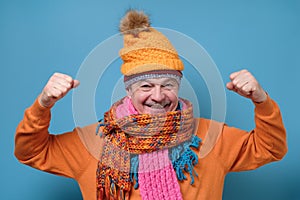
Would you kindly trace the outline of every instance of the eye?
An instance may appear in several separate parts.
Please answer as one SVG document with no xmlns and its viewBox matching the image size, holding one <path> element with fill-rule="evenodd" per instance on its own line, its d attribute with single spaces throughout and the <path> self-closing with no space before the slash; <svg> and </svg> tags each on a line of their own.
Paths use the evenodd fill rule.
<svg viewBox="0 0 300 200">
<path fill-rule="evenodd" d="M 139 87 L 141 90 L 147 92 L 145 91 L 150 91 L 152 87 L 152 84 L 148 83 L 142 83 Z"/>
<path fill-rule="evenodd" d="M 173 88 L 174 86 L 174 84 L 172 83 L 166 83 L 161 86 L 164 88 Z"/>
<path fill-rule="evenodd" d="M 149 84 L 143 84 L 139 87 L 144 88 L 150 88 L 152 86 Z"/>
<path fill-rule="evenodd" d="M 172 83 L 168 83 L 163 86 L 167 87 L 173 87 L 173 84 Z"/>
</svg>

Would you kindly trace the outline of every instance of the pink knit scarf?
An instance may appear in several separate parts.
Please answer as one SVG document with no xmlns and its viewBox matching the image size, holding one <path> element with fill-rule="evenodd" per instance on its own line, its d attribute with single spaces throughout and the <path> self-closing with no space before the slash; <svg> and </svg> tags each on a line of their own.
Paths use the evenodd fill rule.
<svg viewBox="0 0 300 200">
<path fill-rule="evenodd" d="M 161 150 L 149 153 L 141 154 L 138 156 L 139 160 L 138 176 L 140 193 L 143 200 L 165 200 L 169 199 L 176 200 L 182 200 L 182 196 L 180 190 L 177 178 L 171 162 L 169 158 L 168 149 Z M 117 117 L 120 118 L 124 117 L 127 115 L 138 114 L 131 101 L 129 98 L 125 98 L 124 103 L 117 108 Z"/>
</svg>

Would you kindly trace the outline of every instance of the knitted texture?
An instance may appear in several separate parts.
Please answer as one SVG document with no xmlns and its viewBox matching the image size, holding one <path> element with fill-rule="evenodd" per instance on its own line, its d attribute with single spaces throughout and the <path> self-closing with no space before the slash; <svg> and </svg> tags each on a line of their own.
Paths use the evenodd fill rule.
<svg viewBox="0 0 300 200">
<path fill-rule="evenodd" d="M 150 72 L 145 72 L 128 76 L 124 76 L 124 82 L 125 88 L 127 88 L 132 84 L 136 82 L 148 79 L 161 78 L 171 78 L 173 79 L 180 85 L 182 74 L 180 71 L 168 70 L 157 70 L 159 71 L 154 70 Z"/>
<path fill-rule="evenodd" d="M 123 18 L 120 23 L 120 29 L 123 34 L 124 38 L 124 46 L 119 52 L 120 56 L 123 61 L 121 68 L 121 72 L 125 77 L 143 73 L 145 72 L 170 70 L 175 71 L 182 71 L 184 68 L 183 62 L 181 60 L 176 50 L 172 44 L 166 36 L 152 27 L 150 27 L 150 23 L 148 20 L 148 16 L 143 13 L 134 10 L 130 10 Z M 176 76 L 179 73 L 175 73 Z"/>
<path fill-rule="evenodd" d="M 168 156 L 168 148 L 175 148 L 181 144 L 188 143 L 194 137 L 193 132 L 193 113 L 191 104 L 187 100 L 180 99 L 180 102 L 184 102 L 186 109 L 169 112 L 162 114 L 129 114 L 136 113 L 128 97 L 126 97 L 113 105 L 111 109 L 105 113 L 104 122 L 100 122 L 99 125 L 101 134 L 104 139 L 104 144 L 101 158 L 99 160 L 97 172 L 97 199 L 111 198 L 118 199 L 127 199 L 133 183 L 133 178 L 136 178 L 137 188 L 139 180 L 145 191 L 151 190 L 155 193 L 161 193 L 168 190 L 163 187 L 164 191 L 152 189 L 148 187 L 144 187 L 145 180 L 150 177 L 154 178 L 153 170 L 159 172 L 164 177 L 168 177 L 163 179 L 154 181 L 155 186 L 164 182 L 168 183 L 172 180 L 172 187 L 179 187 L 176 181 L 176 175 Z M 136 155 L 140 155 L 148 153 L 152 153 L 152 160 L 158 161 L 158 151 L 164 152 L 163 162 L 159 162 L 156 168 L 151 167 L 151 172 L 148 171 L 140 177 L 140 173 L 145 173 L 145 168 L 140 168 L 140 159 L 145 160 L 142 155 L 137 159 Z M 179 197 L 180 191 L 176 189 L 178 193 L 171 191 Z M 183 170 L 185 163 L 177 169 Z M 183 155 L 184 151 L 178 156 Z"/>
<path fill-rule="evenodd" d="M 161 38 L 151 37 L 151 34 L 157 34 L 166 39 L 162 34 L 154 29 L 149 32 L 144 32 L 140 33 L 140 35 L 144 34 L 149 35 L 148 37 L 138 38 L 139 42 L 131 44 L 133 46 L 124 47 L 120 52 L 120 56 L 123 61 L 121 68 L 121 73 L 127 76 L 155 70 L 177 70 L 182 71 L 184 68 L 184 66 L 178 55 L 176 51 L 172 49 L 166 50 L 167 47 L 163 47 L 158 42 L 159 46 L 155 46 L 157 42 L 154 42 Z M 124 40 L 128 40 L 132 39 L 137 40 L 137 38 L 131 37 L 124 37 Z M 165 42 L 171 43 L 166 40 Z"/>
<path fill-rule="evenodd" d="M 139 155 L 139 174 L 138 172 L 139 180 L 139 186 L 141 195 L 143 200 L 166 200 L 170 199 L 175 200 L 182 200 L 182 197 L 176 175 L 171 162 L 168 155 L 168 151 L 169 150 L 166 149 Z"/>
</svg>

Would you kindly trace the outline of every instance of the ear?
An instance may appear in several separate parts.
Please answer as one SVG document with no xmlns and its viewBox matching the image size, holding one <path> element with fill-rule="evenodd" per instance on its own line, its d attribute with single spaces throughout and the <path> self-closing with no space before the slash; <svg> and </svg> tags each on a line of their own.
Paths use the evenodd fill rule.
<svg viewBox="0 0 300 200">
<path fill-rule="evenodd" d="M 132 98 L 132 92 L 131 87 L 127 87 L 129 88 L 126 88 L 126 92 L 128 97 L 131 98 Z"/>
</svg>

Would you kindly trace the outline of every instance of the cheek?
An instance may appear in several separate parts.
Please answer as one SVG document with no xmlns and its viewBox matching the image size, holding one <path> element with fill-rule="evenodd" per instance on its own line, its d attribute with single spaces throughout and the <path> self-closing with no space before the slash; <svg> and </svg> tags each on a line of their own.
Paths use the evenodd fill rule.
<svg viewBox="0 0 300 200">
<path fill-rule="evenodd" d="M 178 104 L 178 94 L 175 92 L 173 92 L 169 91 L 171 92 L 167 94 L 167 96 L 168 100 L 172 103 L 171 104 L 170 110 L 175 110 Z"/>
<path fill-rule="evenodd" d="M 134 106 L 142 106 L 143 103 L 146 102 L 149 96 L 150 95 L 144 92 L 135 91 L 137 92 L 133 93 L 133 94 L 131 98 L 132 98 L 132 103 L 133 101 Z"/>
<path fill-rule="evenodd" d="M 178 101 L 178 92 L 174 91 L 168 91 L 166 94 L 166 95 L 170 101 L 174 102 L 173 103 Z"/>
</svg>

